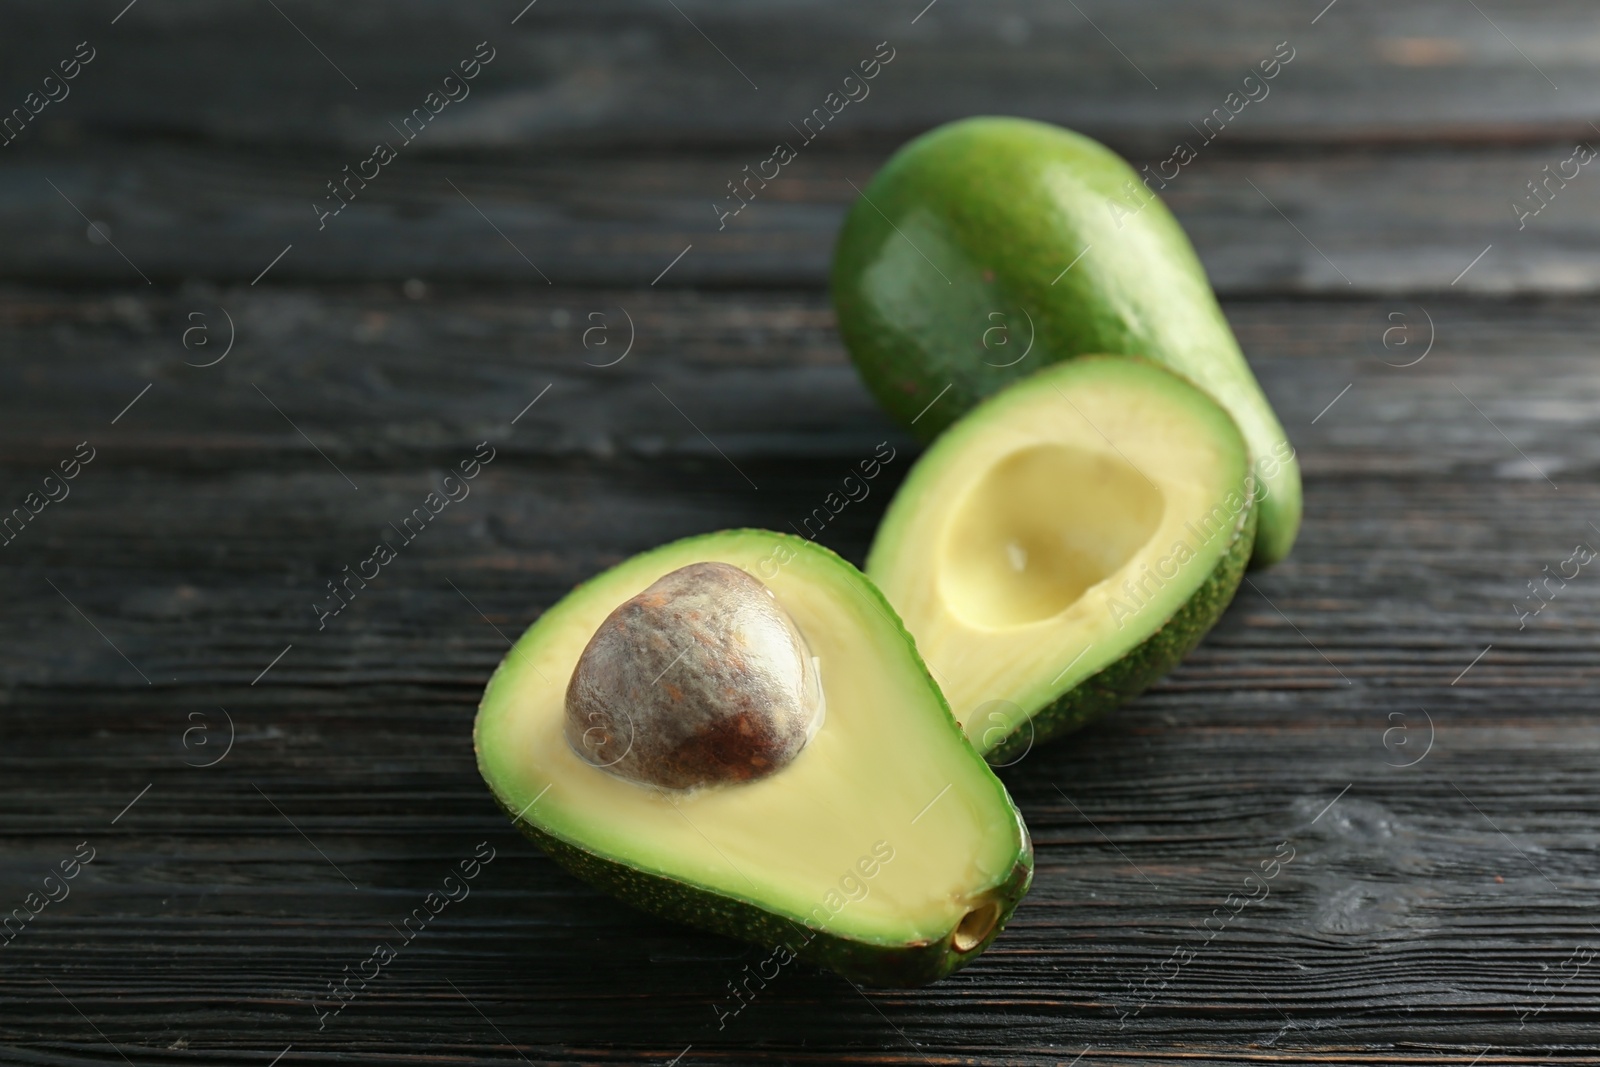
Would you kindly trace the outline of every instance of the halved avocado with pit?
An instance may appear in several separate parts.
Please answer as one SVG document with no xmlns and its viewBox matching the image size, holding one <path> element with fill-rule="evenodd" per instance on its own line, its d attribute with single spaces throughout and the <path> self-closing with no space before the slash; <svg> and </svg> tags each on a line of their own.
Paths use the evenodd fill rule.
<svg viewBox="0 0 1600 1067">
<path fill-rule="evenodd" d="M 1251 553 L 1256 522 L 1249 454 L 1235 422 L 1210 396 L 1170 371 L 1130 357 L 1082 357 L 1041 370 L 980 404 L 943 434 L 919 460 L 893 498 L 869 554 L 866 571 L 901 615 L 973 746 L 1002 763 L 1136 695 L 1179 662 L 1231 602 Z"/>
<path fill-rule="evenodd" d="M 498 801 L 526 834 L 572 872 L 640 908 L 709 930 L 788 951 L 864 984 L 908 987 L 934 981 L 975 958 L 1002 928 L 1031 882 L 1032 854 L 1028 833 L 1006 790 L 965 739 L 892 608 L 862 573 L 826 549 L 790 535 L 757 530 L 735 530 L 689 538 L 634 557 L 577 588 L 545 613 L 518 641 L 489 682 L 474 729 L 479 768 Z M 729 564 L 762 583 L 808 644 L 826 708 L 814 733 L 786 765 L 761 777 L 672 790 L 624 777 L 593 761 L 566 733 L 568 684 L 603 624 L 616 625 L 620 606 L 658 601 L 662 580 L 707 563 Z"/>
</svg>

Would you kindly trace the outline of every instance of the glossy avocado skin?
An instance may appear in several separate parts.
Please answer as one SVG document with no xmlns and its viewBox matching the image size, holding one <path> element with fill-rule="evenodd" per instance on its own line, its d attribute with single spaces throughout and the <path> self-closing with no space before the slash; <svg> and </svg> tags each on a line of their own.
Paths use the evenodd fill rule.
<svg viewBox="0 0 1600 1067">
<path fill-rule="evenodd" d="M 878 173 L 848 214 L 835 254 L 831 283 L 841 333 L 868 388 L 888 411 L 926 442 L 980 400 L 1046 364 L 1086 354 L 1139 355 L 1167 365 L 1208 391 L 1236 419 L 1250 447 L 1258 482 L 1259 525 L 1251 565 L 1267 566 L 1288 554 L 1298 530 L 1301 510 L 1300 480 L 1290 444 L 1242 355 L 1189 241 L 1172 215 L 1125 161 L 1095 141 L 1052 125 L 1014 118 L 973 118 L 938 128 L 904 146 Z"/>
</svg>

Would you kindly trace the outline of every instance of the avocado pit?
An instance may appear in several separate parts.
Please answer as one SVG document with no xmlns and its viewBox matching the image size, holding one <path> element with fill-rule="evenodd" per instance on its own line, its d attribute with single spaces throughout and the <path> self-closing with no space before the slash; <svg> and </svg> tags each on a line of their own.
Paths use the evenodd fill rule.
<svg viewBox="0 0 1600 1067">
<path fill-rule="evenodd" d="M 753 780 L 775 772 L 793 760 L 821 724 L 825 705 L 815 662 L 801 632 L 767 586 L 735 565 L 704 561 L 672 571 L 610 613 L 587 644 L 570 679 L 565 698 L 564 736 L 577 754 L 592 765 L 629 780 L 671 789 Z"/>
</svg>

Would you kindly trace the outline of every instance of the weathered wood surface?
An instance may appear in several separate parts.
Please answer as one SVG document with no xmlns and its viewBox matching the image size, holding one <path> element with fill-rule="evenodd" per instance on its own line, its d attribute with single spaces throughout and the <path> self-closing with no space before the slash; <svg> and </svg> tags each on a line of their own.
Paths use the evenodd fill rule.
<svg viewBox="0 0 1600 1067">
<path fill-rule="evenodd" d="M 11 417 L 0 439 L 12 496 L 81 438 L 100 450 L 61 500 L 8 547 L 4 891 L 18 899 L 81 839 L 99 851 L 66 901 L 52 905 L 5 951 L 3 1036 L 15 1062 L 98 1063 L 113 1055 L 75 1007 L 135 1062 L 307 1061 L 517 1061 L 666 1062 L 806 1061 L 831 1054 L 899 1063 L 974 1056 L 1027 1064 L 1110 1057 L 1236 1062 L 1280 1054 L 1345 1062 L 1462 1062 L 1535 1062 L 1551 1044 L 1593 1055 L 1596 978 L 1561 964 L 1595 939 L 1593 648 L 1600 607 L 1578 579 L 1520 633 L 1510 603 L 1600 517 L 1592 427 L 1600 412 L 1587 346 L 1595 316 L 1581 304 L 1433 303 L 1436 350 L 1414 368 L 1370 340 L 1403 303 L 1230 302 L 1229 311 L 1307 466 L 1308 521 L 1295 557 L 1248 588 L 1201 650 L 1155 692 L 1073 741 L 1037 750 L 1004 773 L 1036 835 L 1039 880 L 1004 940 L 968 972 L 925 992 L 861 994 L 827 975 L 793 970 L 720 1032 L 714 1007 L 753 953 L 600 902 L 507 831 L 472 768 L 468 729 L 482 683 L 512 636 L 575 581 L 661 539 L 732 524 L 784 527 L 826 493 L 838 467 L 886 436 L 911 453 L 855 384 L 818 293 L 635 294 L 636 352 L 612 368 L 586 368 L 577 326 L 596 293 L 552 290 L 407 299 L 387 287 L 213 293 L 242 325 L 237 349 L 215 368 L 183 367 L 183 312 L 198 294 L 7 292 L 0 306 Z M 310 600 L 452 461 L 486 438 L 500 450 L 473 492 L 321 633 Z M 482 839 L 499 851 L 474 893 L 402 954 L 383 983 L 320 1031 L 311 1000 Z M 1264 903 L 1247 910 L 1158 993 L 1136 990 L 1282 840 L 1297 850 Z M 880 495 L 844 512 L 822 539 L 859 560 L 881 505 Z M 653 390 L 659 385 L 760 488 L 754 490 Z M 201 769 L 225 737 L 224 706 L 239 732 L 227 759 Z M 250 385 L 254 381 L 328 454 L 325 461 Z M 113 428 L 108 421 L 149 380 L 156 384 Z"/>
<path fill-rule="evenodd" d="M 867 150 L 808 149 L 721 230 L 718 212 L 737 206 L 725 185 L 770 155 L 771 146 L 575 156 L 498 156 L 491 160 L 412 158 L 393 165 L 320 229 L 313 202 L 332 203 L 323 185 L 352 160 L 344 153 L 307 149 L 284 155 L 182 146 L 120 147 L 112 151 L 16 146 L 12 167 L 0 169 L 0 225 L 16 238 L 0 246 L 0 278 L 138 284 L 196 279 L 248 284 L 264 272 L 273 283 L 362 279 L 598 286 L 677 287 L 823 286 L 843 213 L 898 140 Z M 1600 292 L 1600 185 L 1585 168 L 1570 183 L 1551 178 L 1545 205 L 1526 187 L 1573 157 L 1574 139 L 1495 149 L 1417 146 L 1379 151 L 1324 146 L 1285 153 L 1243 148 L 1217 139 L 1163 193 L 1196 244 L 1221 294 L 1369 296 L 1400 292 L 1563 293 Z M 95 240 L 79 211 L 105 228 L 117 249 Z M 1170 144 L 1131 157 L 1154 166 L 1171 154 Z"/>
<path fill-rule="evenodd" d="M 0 953 L 0 1062 L 26 1064 L 565 1063 L 1215 1063 L 1600 1063 L 1595 760 L 1600 599 L 1586 570 L 1522 625 L 1529 583 L 1600 538 L 1597 207 L 1587 168 L 1521 231 L 1509 203 L 1590 135 L 1600 93 L 1587 6 L 1368 2 L 1041 5 L 591 4 L 223 5 L 114 1 L 8 10 L 0 37 L 0 91 L 15 104 L 84 38 L 98 55 L 0 161 L 0 505 L 15 506 L 85 440 L 95 458 L 0 554 L 0 909 L 16 907 L 84 840 L 96 859 Z M 876 409 L 844 359 L 822 287 L 835 225 L 859 185 L 903 138 L 956 115 L 1003 111 L 1062 121 L 1104 137 L 1139 163 L 1158 161 L 1283 39 L 1296 59 L 1168 189 L 1305 466 L 1307 526 L 1291 559 L 1247 585 L 1218 628 L 1174 675 L 1112 718 L 1002 771 L 1035 836 L 1038 880 L 1000 943 L 969 969 L 926 991 L 861 993 L 833 976 L 792 967 L 721 1030 L 715 1008 L 757 953 L 598 900 L 509 831 L 474 770 L 469 729 L 482 685 L 512 637 L 578 580 L 662 540 L 732 525 L 788 528 L 820 504 L 843 468 L 887 439 L 899 452 L 870 498 L 843 511 L 819 539 L 857 561 L 915 449 Z M 331 179 L 486 38 L 499 50 L 472 90 L 321 233 L 310 206 Z M 317 629 L 324 585 L 483 440 L 498 451 L 482 475 L 349 609 Z M 898 50 L 872 88 L 722 233 L 710 205 L 884 39 Z M 353 1006 L 319 1029 L 316 999 L 485 840 L 497 859 Z M 1295 859 L 1203 949 L 1203 922 L 1284 841 Z"/>
<path fill-rule="evenodd" d="M 688 2 L 541 0 L 531 8 L 514 0 L 438 0 L 368 7 L 284 0 L 272 6 L 142 2 L 111 24 L 127 0 L 42 6 L 10 13 L 0 53 L 4 99 L 18 100 L 83 39 L 98 55 L 59 109 L 60 136 L 105 129 L 259 145 L 308 144 L 368 149 L 484 40 L 496 53 L 459 106 L 448 104 L 417 146 L 437 150 L 557 145 L 626 146 L 765 142 L 784 136 L 886 40 L 895 56 L 862 101 L 844 107 L 827 135 L 898 138 L 960 114 L 1021 114 L 1078 127 L 1120 141 L 1139 137 L 1160 146 L 1208 114 L 1283 40 L 1295 55 L 1262 102 L 1243 111 L 1238 134 L 1262 141 L 1436 137 L 1470 139 L 1589 134 L 1600 86 L 1592 58 L 1592 10 L 1579 0 L 1520 5 L 1499 0 L 1468 5 L 1442 0 L 1396 5 L 1373 0 L 1204 0 L 1194 3 L 1022 0 L 999 7 L 920 0 L 862 4 L 831 0 L 752 5 Z"/>
</svg>

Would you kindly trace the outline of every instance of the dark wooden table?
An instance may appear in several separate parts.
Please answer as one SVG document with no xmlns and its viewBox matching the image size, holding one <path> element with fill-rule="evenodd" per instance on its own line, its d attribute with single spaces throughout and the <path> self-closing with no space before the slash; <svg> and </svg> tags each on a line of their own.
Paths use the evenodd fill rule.
<svg viewBox="0 0 1600 1067">
<path fill-rule="evenodd" d="M 41 507 L 1 548 L 0 908 L 40 909 L 0 951 L 0 1061 L 7 1064 L 614 1063 L 1590 1063 L 1600 1061 L 1597 947 L 1600 577 L 1574 563 L 1574 545 L 1600 545 L 1599 176 L 1568 161 L 1600 109 L 1593 8 L 1574 2 L 1007 3 L 481 2 L 340 5 L 98 1 L 10 6 L 0 36 L 0 107 L 57 94 L 0 152 L 0 505 Z M 1085 129 L 1142 164 L 1163 159 L 1283 41 L 1295 57 L 1167 189 L 1304 464 L 1307 519 L 1293 558 L 1251 579 L 1219 627 L 1170 679 L 1108 720 L 1003 772 L 1037 842 L 1036 885 L 997 946 L 967 970 L 925 991 L 862 993 L 829 974 L 792 968 L 720 1030 L 715 1006 L 756 953 L 598 900 L 512 832 L 475 773 L 469 733 L 482 685 L 512 638 L 578 580 L 665 539 L 741 524 L 786 529 L 881 439 L 913 447 L 874 407 L 843 355 L 823 285 L 832 237 L 853 192 L 903 139 L 950 117 L 1026 113 Z M 320 629 L 313 603 L 480 441 L 495 461 L 347 610 Z M 714 203 L 885 40 L 896 58 L 741 215 L 719 231 Z M 323 1022 L 328 983 L 351 971 L 483 841 L 495 860 L 344 1012 Z M 315 204 L 476 51 L 489 65 L 321 229 Z M 1205 917 L 1283 842 L 1294 852 L 1265 899 L 1208 934 Z M 829 525 L 821 540 L 859 562 L 891 484 Z M 43 81 L 81 51 L 73 81 Z"/>
</svg>

